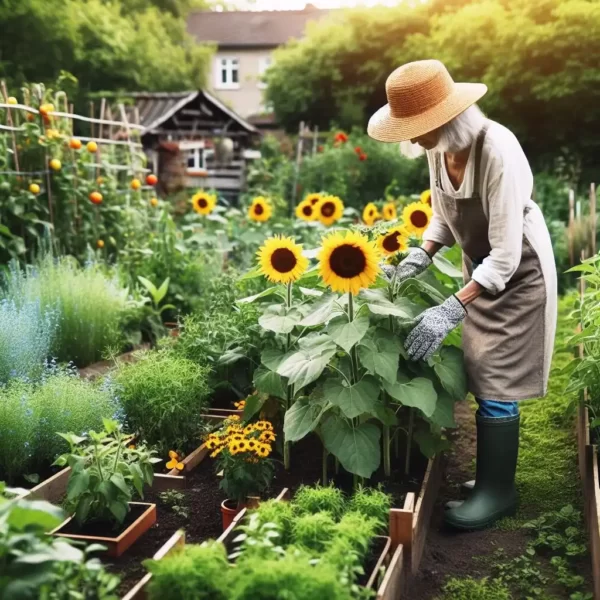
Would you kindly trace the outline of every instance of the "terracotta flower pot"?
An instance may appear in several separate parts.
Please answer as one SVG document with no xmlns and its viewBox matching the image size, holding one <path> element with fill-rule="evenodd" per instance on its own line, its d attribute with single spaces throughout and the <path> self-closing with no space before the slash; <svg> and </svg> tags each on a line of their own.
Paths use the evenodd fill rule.
<svg viewBox="0 0 600 600">
<path fill-rule="evenodd" d="M 168 330 L 171 337 L 178 337 L 180 333 L 179 327 L 178 323 L 170 322 L 165 322 L 164 325 Z"/>
<path fill-rule="evenodd" d="M 242 504 L 238 504 L 235 500 L 225 499 L 221 504 L 223 531 L 227 530 L 227 529 L 232 523 L 236 515 L 246 507 Z"/>
<path fill-rule="evenodd" d="M 128 504 L 131 512 L 136 518 L 112 537 L 108 535 L 100 535 L 95 531 L 91 533 L 86 531 L 86 525 L 81 529 L 76 526 L 74 519 L 70 517 L 50 533 L 53 535 L 86 542 L 88 544 L 100 544 L 107 547 L 107 554 L 112 557 L 119 557 L 156 522 L 156 504 L 132 502 Z M 96 524 L 93 529 L 101 529 L 100 524 Z"/>
</svg>

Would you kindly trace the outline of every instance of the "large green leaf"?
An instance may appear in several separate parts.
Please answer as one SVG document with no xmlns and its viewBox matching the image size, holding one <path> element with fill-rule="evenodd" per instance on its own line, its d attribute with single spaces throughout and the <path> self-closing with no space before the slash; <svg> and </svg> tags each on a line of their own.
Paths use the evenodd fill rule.
<svg viewBox="0 0 600 600">
<path fill-rule="evenodd" d="M 358 347 L 358 356 L 363 366 L 372 374 L 378 375 L 385 380 L 391 383 L 396 381 L 401 345 L 399 338 L 388 330 L 381 328 L 371 328 L 361 341 Z"/>
<path fill-rule="evenodd" d="M 463 353 L 460 349 L 453 346 L 443 346 L 438 356 L 433 358 L 434 363 L 433 368 L 441 383 L 444 388 L 454 400 L 461 400 L 466 397 L 468 390 L 467 374 L 465 370 Z"/>
<path fill-rule="evenodd" d="M 263 329 L 276 333 L 283 334 L 291 333 L 294 328 L 302 319 L 302 315 L 298 309 L 293 307 L 289 309 L 282 305 L 272 305 L 266 308 L 264 313 L 259 319 L 259 323 Z"/>
<path fill-rule="evenodd" d="M 347 418 L 351 419 L 365 413 L 371 413 L 375 410 L 380 390 L 379 385 L 376 379 L 370 376 L 365 376 L 361 381 L 353 385 L 349 386 L 339 379 L 330 379 L 326 380 L 323 386 L 323 392 L 324 398 L 334 405 L 339 407 Z"/>
<path fill-rule="evenodd" d="M 254 295 L 240 299 L 235 302 L 238 304 L 243 304 L 252 303 L 257 300 L 274 294 L 282 294 L 282 290 L 281 286 L 273 286 L 262 291 Z"/>
<path fill-rule="evenodd" d="M 258 413 L 259 413 L 262 408 L 268 397 L 263 394 L 254 394 L 247 397 L 243 412 L 243 418 L 244 422 L 247 422 Z M 258 390 L 259 392 L 262 390 Z"/>
<path fill-rule="evenodd" d="M 363 423 L 355 428 L 349 420 L 338 415 L 330 414 L 323 420 L 321 431 L 324 446 L 332 454 L 338 458 L 343 468 L 352 473 L 368 479 L 379 466 L 381 458 L 380 451 L 380 429 L 374 423 Z"/>
<path fill-rule="evenodd" d="M 327 335 L 317 335 L 315 339 L 304 338 L 299 342 L 300 350 L 290 355 L 282 362 L 276 372 L 283 377 L 288 377 L 288 384 L 294 384 L 297 391 L 317 380 L 327 366 L 329 361 L 336 352 L 337 348 L 334 342 Z"/>
<path fill-rule="evenodd" d="M 285 399 L 287 394 L 287 385 L 279 374 L 266 368 L 261 365 L 254 373 L 253 383 L 257 391 L 263 394 L 280 398 Z"/>
<path fill-rule="evenodd" d="M 70 500 L 81 494 L 88 489 L 89 485 L 90 479 L 89 473 L 86 471 L 82 471 L 77 473 L 72 473 L 69 479 L 67 487 L 67 498 Z"/>
<path fill-rule="evenodd" d="M 357 344 L 364 336 L 368 330 L 370 324 L 368 316 L 364 315 L 360 315 L 356 317 L 350 322 L 345 314 L 331 320 L 327 327 L 327 333 L 339 346 L 349 353 L 353 346 Z"/>
<path fill-rule="evenodd" d="M 284 421 L 284 433 L 286 441 L 297 441 L 303 438 L 317 427 L 322 416 L 330 407 L 326 400 L 316 400 L 305 397 L 300 397 L 285 414 Z"/>
<path fill-rule="evenodd" d="M 361 291 L 359 297 L 362 302 L 366 304 L 369 310 L 374 314 L 388 316 L 395 316 L 407 320 L 413 319 L 412 311 L 408 311 L 401 305 L 393 303 L 387 298 L 386 290 L 380 289 L 366 289 Z"/>
<path fill-rule="evenodd" d="M 10 527 L 20 531 L 27 529 L 32 531 L 40 529 L 46 531 L 53 529 L 59 525 L 64 519 L 64 513 L 62 509 L 45 501 L 39 500 L 30 501 L 26 500 L 14 500 L 9 512 L 3 516 Z"/>
<path fill-rule="evenodd" d="M 438 394 L 435 411 L 431 416 L 430 419 L 433 423 L 439 427 L 450 428 L 455 428 L 457 425 L 454 419 L 454 409 L 455 401 L 453 397 L 449 395 L 446 391 L 443 391 Z"/>
<path fill-rule="evenodd" d="M 287 356 L 285 352 L 277 348 L 266 348 L 261 355 L 261 363 L 271 370 L 276 371 L 280 365 Z"/>
<path fill-rule="evenodd" d="M 437 398 L 437 393 L 432 383 L 429 379 L 421 378 L 416 378 L 406 381 L 401 380 L 391 383 L 384 381 L 384 388 L 392 398 L 406 406 L 420 409 L 426 417 L 430 417 L 435 413 Z"/>
<path fill-rule="evenodd" d="M 454 279 L 462 279 L 463 275 L 462 271 L 454 266 L 451 262 L 440 253 L 436 253 L 433 258 L 433 262 L 436 267 L 443 273 L 448 276 Z"/>
<path fill-rule="evenodd" d="M 418 444 L 421 451 L 427 458 L 433 458 L 436 454 L 450 448 L 450 442 L 446 439 L 435 433 L 424 429 L 420 429 L 414 433 L 414 439 Z"/>
<path fill-rule="evenodd" d="M 325 294 L 315 304 L 311 306 L 311 313 L 303 319 L 299 324 L 302 326 L 316 326 L 325 323 L 335 314 L 341 312 L 341 308 L 336 304 L 338 297 L 333 294 Z"/>
</svg>

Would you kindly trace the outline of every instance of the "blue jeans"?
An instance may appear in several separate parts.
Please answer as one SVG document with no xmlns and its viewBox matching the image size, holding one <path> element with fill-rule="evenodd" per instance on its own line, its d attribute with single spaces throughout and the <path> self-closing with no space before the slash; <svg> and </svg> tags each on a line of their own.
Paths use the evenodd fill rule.
<svg viewBox="0 0 600 600">
<path fill-rule="evenodd" d="M 476 398 L 479 408 L 477 414 L 482 417 L 489 418 L 504 418 L 515 417 L 519 415 L 518 402 L 505 402 Z"/>
</svg>

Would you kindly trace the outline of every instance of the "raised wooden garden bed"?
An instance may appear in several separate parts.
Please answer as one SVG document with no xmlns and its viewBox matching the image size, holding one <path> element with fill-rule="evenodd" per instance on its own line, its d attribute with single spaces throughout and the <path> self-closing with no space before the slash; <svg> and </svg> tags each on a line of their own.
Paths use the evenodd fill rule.
<svg viewBox="0 0 600 600">
<path fill-rule="evenodd" d="M 102 544 L 107 548 L 106 552 L 108 556 L 115 557 L 119 557 L 141 537 L 156 521 L 156 505 L 147 503 L 131 502 L 129 505 L 131 510 L 139 514 L 134 520 L 115 536 L 89 534 L 84 531 L 76 534 L 77 528 L 73 527 L 73 532 L 68 529 L 74 525 L 73 517 L 70 517 L 50 533 L 52 535 L 90 544 Z"/>
<path fill-rule="evenodd" d="M 598 462 L 598 447 L 595 445 L 588 445 L 586 449 L 587 457 L 586 463 L 588 470 L 586 474 L 584 488 L 586 490 L 585 503 L 586 520 L 589 533 L 593 580 L 594 594 L 594 600 L 600 600 L 600 479 Z"/>
<path fill-rule="evenodd" d="M 392 542 L 392 550 L 402 546 L 405 566 L 408 573 L 415 574 L 418 570 L 422 556 L 433 509 L 439 490 L 442 478 L 445 459 L 443 454 L 439 454 L 429 461 L 418 497 L 413 492 L 407 493 L 403 509 L 393 508 L 390 511 L 389 534 Z"/>
</svg>

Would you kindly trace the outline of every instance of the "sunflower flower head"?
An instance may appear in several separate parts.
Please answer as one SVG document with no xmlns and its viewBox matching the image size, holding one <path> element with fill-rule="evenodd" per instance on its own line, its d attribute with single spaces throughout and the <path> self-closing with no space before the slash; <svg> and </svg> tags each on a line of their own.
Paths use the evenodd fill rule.
<svg viewBox="0 0 600 600">
<path fill-rule="evenodd" d="M 343 215 L 344 209 L 344 205 L 341 199 L 336 196 L 325 196 L 315 205 L 316 215 L 319 221 L 326 226 L 330 226 L 340 219 Z"/>
<path fill-rule="evenodd" d="M 397 215 L 396 206 L 393 201 L 388 201 L 383 207 L 382 211 L 384 219 L 388 221 L 393 221 L 397 219 Z"/>
<path fill-rule="evenodd" d="M 405 207 L 403 211 L 403 219 L 404 225 L 409 232 L 410 233 L 418 236 L 422 235 L 429 225 L 433 214 L 431 207 L 427 204 L 422 202 L 414 202 Z"/>
<path fill-rule="evenodd" d="M 259 196 L 253 199 L 248 211 L 248 217 L 255 222 L 266 222 L 271 218 L 273 210 L 271 205 L 267 198 Z"/>
<path fill-rule="evenodd" d="M 385 256 L 392 256 L 399 252 L 405 252 L 408 248 L 408 241 L 409 233 L 404 226 L 398 226 L 390 229 L 377 238 L 377 245 L 381 253 Z"/>
<path fill-rule="evenodd" d="M 216 195 L 202 191 L 195 194 L 192 198 L 191 202 L 194 209 L 197 213 L 205 216 L 210 214 L 214 209 L 217 203 L 217 199 Z"/>
<path fill-rule="evenodd" d="M 427 204 L 431 207 L 431 190 L 427 189 L 420 194 L 420 202 Z"/>
<path fill-rule="evenodd" d="M 366 225 L 371 226 L 379 219 L 382 218 L 377 207 L 374 203 L 370 202 L 364 208 L 362 216 L 362 220 Z"/>
<path fill-rule="evenodd" d="M 308 267 L 308 259 L 302 255 L 302 246 L 295 243 L 292 238 L 280 236 L 274 236 L 266 241 L 257 253 L 260 272 L 271 281 L 277 283 L 291 283 L 298 280 L 304 273 Z"/>
<path fill-rule="evenodd" d="M 316 203 L 313 203 L 308 197 L 305 199 L 296 206 L 295 213 L 296 217 L 301 220 L 309 222 L 317 219 Z M 320 201 L 320 198 L 317 200 Z"/>
<path fill-rule="evenodd" d="M 322 248 L 319 254 L 319 273 L 325 284 L 331 288 L 333 292 L 358 294 L 361 288 L 367 288 L 375 282 L 379 271 L 378 265 L 380 254 L 374 243 L 369 241 L 367 237 L 357 232 L 336 232 L 322 239 Z"/>
</svg>

